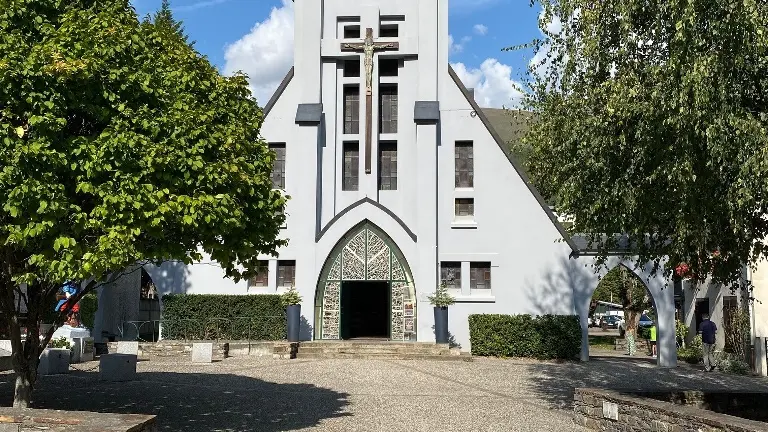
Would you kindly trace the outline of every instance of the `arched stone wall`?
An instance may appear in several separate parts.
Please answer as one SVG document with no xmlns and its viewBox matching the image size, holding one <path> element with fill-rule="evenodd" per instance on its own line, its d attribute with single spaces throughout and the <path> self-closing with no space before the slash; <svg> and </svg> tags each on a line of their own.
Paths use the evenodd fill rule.
<svg viewBox="0 0 768 432">
<path fill-rule="evenodd" d="M 609 257 L 608 262 L 595 271 L 596 257 L 583 255 L 572 260 L 573 265 L 570 271 L 579 272 L 580 286 L 573 286 L 574 305 L 580 318 L 582 333 L 581 361 L 589 361 L 588 318 L 590 302 L 600 280 L 610 270 L 620 265 L 624 266 L 635 274 L 642 280 L 652 297 L 657 315 L 657 342 L 658 354 L 657 361 L 658 365 L 666 367 L 677 367 L 677 351 L 675 337 L 675 316 L 674 293 L 672 281 L 667 282 L 661 275 L 664 271 L 663 266 L 657 275 L 652 275 L 652 263 L 636 268 L 632 258 Z"/>
</svg>

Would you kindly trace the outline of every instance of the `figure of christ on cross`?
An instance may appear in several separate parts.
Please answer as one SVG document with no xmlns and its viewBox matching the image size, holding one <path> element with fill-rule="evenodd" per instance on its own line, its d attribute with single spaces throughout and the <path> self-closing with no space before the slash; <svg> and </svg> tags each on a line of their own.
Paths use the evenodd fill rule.
<svg viewBox="0 0 768 432">
<path fill-rule="evenodd" d="M 366 86 L 366 117 L 365 170 L 366 174 L 371 174 L 372 133 L 372 96 L 373 74 L 373 66 L 374 52 L 378 50 L 399 50 L 399 42 L 375 42 L 373 38 L 373 28 L 366 28 L 366 37 L 362 43 L 341 43 L 341 51 L 347 51 L 362 52 L 364 55 L 364 59 Z"/>
</svg>

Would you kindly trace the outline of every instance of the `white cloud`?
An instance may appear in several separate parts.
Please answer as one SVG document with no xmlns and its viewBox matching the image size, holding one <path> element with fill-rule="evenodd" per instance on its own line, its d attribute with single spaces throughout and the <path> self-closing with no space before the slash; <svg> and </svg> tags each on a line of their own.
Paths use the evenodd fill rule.
<svg viewBox="0 0 768 432">
<path fill-rule="evenodd" d="M 474 32 L 478 35 L 482 36 L 486 35 L 488 31 L 488 27 L 482 24 L 478 24 L 473 27 Z"/>
<path fill-rule="evenodd" d="M 208 7 L 213 6 L 227 2 L 228 0 L 203 0 L 185 6 L 173 7 L 173 12 L 180 12 L 193 11 L 199 9 Z"/>
<path fill-rule="evenodd" d="M 449 34 L 449 54 L 454 54 L 463 52 L 467 43 L 473 39 L 469 36 L 462 37 L 460 41 L 456 43 L 452 35 Z"/>
<path fill-rule="evenodd" d="M 548 44 L 544 44 L 530 61 L 529 65 L 533 70 L 533 74 L 539 78 L 543 78 L 547 70 L 551 65 L 551 60 L 547 60 L 550 54 L 551 46 Z M 552 15 L 551 19 L 545 23 L 545 29 L 548 34 L 559 35 L 562 31 L 562 21 L 558 16 Z M 539 17 L 540 22 L 546 18 L 544 10 L 541 10 Z M 545 35 L 543 31 L 540 30 L 541 34 Z"/>
<path fill-rule="evenodd" d="M 505 107 L 511 108 L 518 106 L 523 96 L 520 90 L 521 86 L 512 77 L 512 68 L 490 57 L 484 61 L 479 68 L 468 68 L 462 63 L 453 63 L 452 67 L 467 88 L 474 88 L 475 101 L 482 107 L 496 108 Z"/>
<path fill-rule="evenodd" d="M 255 25 L 250 32 L 237 41 L 226 47 L 224 73 L 232 74 L 238 71 L 243 71 L 248 75 L 252 91 L 260 106 L 264 106 L 293 64 L 294 30 L 293 0 L 282 0 L 282 7 L 272 7 L 270 15 L 267 19 Z"/>
</svg>

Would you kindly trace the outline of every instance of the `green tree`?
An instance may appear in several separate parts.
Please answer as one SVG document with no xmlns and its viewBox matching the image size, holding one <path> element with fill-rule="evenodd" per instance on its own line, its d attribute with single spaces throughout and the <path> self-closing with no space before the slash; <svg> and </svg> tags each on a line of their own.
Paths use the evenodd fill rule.
<svg viewBox="0 0 768 432">
<path fill-rule="evenodd" d="M 38 318 L 54 307 L 56 290 L 66 280 L 90 281 L 75 301 L 105 282 L 113 281 L 134 264 L 174 260 L 191 263 L 206 255 L 217 262 L 229 278 L 246 278 L 256 274 L 259 253 L 272 254 L 286 242 L 278 239 L 286 197 L 271 188 L 270 174 L 274 155 L 259 135 L 263 114 L 250 95 L 245 76 L 224 77 L 188 44 L 166 8 L 163 19 L 139 21 L 128 0 L 0 0 L 0 157 L 0 319 L 10 330 L 16 379 L 14 406 L 27 406 L 35 383 L 39 355 L 50 339 L 54 329 L 38 340 Z M 14 305 L 14 297 L 22 297 L 28 309 L 26 344 L 22 344 L 20 328 L 22 318 Z"/>
<path fill-rule="evenodd" d="M 638 255 L 641 262 L 663 263 L 668 256 L 667 277 L 680 263 L 687 263 L 691 276 L 700 281 L 710 277 L 727 284 L 739 283 L 744 265 L 752 265 L 768 252 L 764 240 L 767 236 L 768 158 L 768 2 L 756 0 L 734 1 L 708 0 L 533 0 L 544 8 L 539 24 L 545 36 L 533 44 L 539 61 L 529 69 L 527 107 L 533 111 L 536 119 L 524 141 L 532 147 L 530 159 L 532 177 L 545 196 L 556 198 L 557 211 L 575 216 L 574 232 L 587 233 L 604 260 L 607 251 L 617 246 L 619 233 L 627 236 L 628 255 Z M 548 25 L 559 20 L 563 26 Z"/>
</svg>

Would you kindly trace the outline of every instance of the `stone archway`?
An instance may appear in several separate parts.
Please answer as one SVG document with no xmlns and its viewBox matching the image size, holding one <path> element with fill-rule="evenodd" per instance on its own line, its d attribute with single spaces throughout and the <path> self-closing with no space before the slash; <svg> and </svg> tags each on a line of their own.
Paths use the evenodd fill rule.
<svg viewBox="0 0 768 432">
<path fill-rule="evenodd" d="M 336 245 L 326 260 L 317 285 L 315 301 L 315 339 L 336 340 L 341 339 L 341 322 L 344 318 L 341 312 L 341 296 L 342 284 L 346 281 L 373 281 L 388 282 L 390 286 L 390 339 L 400 341 L 416 341 L 416 295 L 412 275 L 402 253 L 387 234 L 368 220 L 350 230 Z"/>
</svg>

